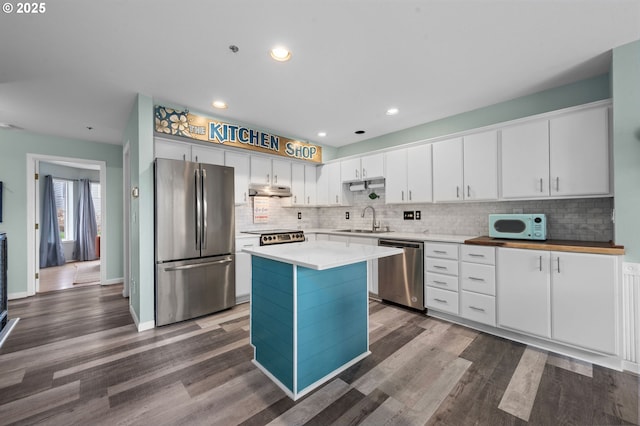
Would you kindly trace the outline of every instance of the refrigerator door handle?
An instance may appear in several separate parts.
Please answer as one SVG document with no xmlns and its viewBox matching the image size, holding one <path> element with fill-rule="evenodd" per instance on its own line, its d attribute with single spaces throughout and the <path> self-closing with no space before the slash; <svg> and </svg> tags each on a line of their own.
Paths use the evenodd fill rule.
<svg viewBox="0 0 640 426">
<path fill-rule="evenodd" d="M 199 240 L 201 233 L 201 223 L 202 219 L 201 214 L 201 205 L 200 186 L 200 182 L 199 169 L 195 169 L 195 188 L 196 194 L 195 198 L 196 202 L 195 210 L 196 218 L 196 227 L 195 242 L 196 250 L 200 250 Z"/>
<path fill-rule="evenodd" d="M 202 250 L 207 248 L 207 227 L 208 223 L 207 218 L 208 216 L 207 199 L 206 170 L 203 167 L 202 172 L 201 183 L 202 187 L 201 192 L 202 202 L 202 225 L 201 246 Z"/>
<path fill-rule="evenodd" d="M 167 272 L 185 270 L 203 267 L 211 266 L 211 265 L 231 263 L 233 259 L 229 258 L 220 260 L 209 262 L 179 266 L 167 268 L 164 268 L 164 271 Z"/>
</svg>

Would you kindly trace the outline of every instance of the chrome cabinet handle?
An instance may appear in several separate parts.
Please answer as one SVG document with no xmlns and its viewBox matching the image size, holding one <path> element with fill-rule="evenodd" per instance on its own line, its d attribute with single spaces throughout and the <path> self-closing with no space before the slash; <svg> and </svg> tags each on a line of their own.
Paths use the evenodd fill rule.
<svg viewBox="0 0 640 426">
<path fill-rule="evenodd" d="M 436 265 L 434 265 L 434 268 L 442 270 L 446 270 L 447 268 L 447 267 Z"/>
<path fill-rule="evenodd" d="M 447 285 L 447 283 L 446 282 L 434 280 L 435 281 L 431 281 L 435 284 L 443 285 Z"/>
<path fill-rule="evenodd" d="M 556 191 L 559 192 L 559 177 L 556 177 Z"/>
<path fill-rule="evenodd" d="M 278 176 L 276 175 L 274 175 L 274 183 L 276 183 L 277 185 L 278 181 Z"/>
<path fill-rule="evenodd" d="M 366 177 L 366 170 L 364 167 L 362 170 L 362 176 L 363 178 Z"/>
<path fill-rule="evenodd" d="M 294 198 L 294 203 L 297 203 L 297 197 L 295 194 L 293 198 Z"/>
<path fill-rule="evenodd" d="M 445 300 L 437 298 L 435 298 L 432 300 L 442 303 L 447 304 L 449 303 Z"/>
<path fill-rule="evenodd" d="M 183 161 L 186 161 L 186 154 L 183 154 Z"/>
<path fill-rule="evenodd" d="M 339 202 L 338 197 L 338 195 L 335 196 L 336 200 L 336 204 L 340 203 Z"/>
<path fill-rule="evenodd" d="M 540 178 L 540 191 L 542 194 L 543 190 L 543 180 L 544 179 Z"/>
<path fill-rule="evenodd" d="M 473 257 L 482 257 L 482 258 L 486 256 L 482 254 L 469 253 L 468 256 Z"/>
<path fill-rule="evenodd" d="M 359 178 L 359 173 L 358 169 L 355 169 L 355 177 L 358 178 Z"/>
<path fill-rule="evenodd" d="M 459 193 L 459 188 L 460 190 L 459 186 L 456 186 L 456 198 L 459 198 L 460 194 Z"/>
<path fill-rule="evenodd" d="M 404 190 L 402 190 L 401 193 L 401 200 L 404 201 Z"/>
<path fill-rule="evenodd" d="M 561 272 L 560 267 L 560 258 L 558 257 L 556 258 L 557 264 L 557 272 L 559 273 Z"/>
<path fill-rule="evenodd" d="M 442 254 L 446 254 L 448 252 L 441 250 L 434 250 L 433 249 L 434 253 Z"/>
<path fill-rule="evenodd" d="M 247 193 L 245 192 L 244 191 L 243 196 L 244 201 L 247 201 Z"/>
<path fill-rule="evenodd" d="M 409 190 L 409 199 L 411 202 L 412 198 L 412 192 L 413 191 Z"/>
<path fill-rule="evenodd" d="M 308 196 L 307 199 L 307 204 L 310 204 L 310 196 Z"/>
<path fill-rule="evenodd" d="M 267 174 L 266 177 L 266 183 L 269 183 L 270 181 L 270 174 Z"/>
<path fill-rule="evenodd" d="M 479 281 L 484 282 L 485 280 L 485 279 L 474 277 L 468 277 L 469 280 L 475 281 Z"/>
<path fill-rule="evenodd" d="M 485 309 L 476 307 L 471 305 L 469 305 L 469 308 L 476 311 L 485 312 Z"/>
<path fill-rule="evenodd" d="M 539 271 L 542 271 L 542 256 L 539 256 Z"/>
<path fill-rule="evenodd" d="M 467 185 L 467 197 L 469 198 L 471 197 L 470 192 L 470 185 Z"/>
</svg>

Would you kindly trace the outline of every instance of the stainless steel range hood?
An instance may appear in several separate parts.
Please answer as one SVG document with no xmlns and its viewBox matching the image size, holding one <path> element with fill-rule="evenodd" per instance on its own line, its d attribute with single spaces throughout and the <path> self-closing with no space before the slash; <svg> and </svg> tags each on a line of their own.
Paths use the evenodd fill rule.
<svg viewBox="0 0 640 426">
<path fill-rule="evenodd" d="M 291 197 L 292 195 L 290 187 L 286 186 L 265 185 L 259 184 L 249 184 L 249 196 L 255 196 L 278 197 Z"/>
</svg>

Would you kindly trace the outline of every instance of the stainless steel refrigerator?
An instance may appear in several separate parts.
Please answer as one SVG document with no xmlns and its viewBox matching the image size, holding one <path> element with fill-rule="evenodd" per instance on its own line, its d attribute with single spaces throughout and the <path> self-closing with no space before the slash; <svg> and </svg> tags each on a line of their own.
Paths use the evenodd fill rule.
<svg viewBox="0 0 640 426">
<path fill-rule="evenodd" d="M 230 167 L 165 159 L 156 159 L 154 168 L 155 182 L 155 258 L 156 262 L 155 285 L 155 313 L 156 325 L 160 326 L 208 314 L 228 308 L 235 304 L 235 222 L 234 195 L 234 169 Z"/>
</svg>

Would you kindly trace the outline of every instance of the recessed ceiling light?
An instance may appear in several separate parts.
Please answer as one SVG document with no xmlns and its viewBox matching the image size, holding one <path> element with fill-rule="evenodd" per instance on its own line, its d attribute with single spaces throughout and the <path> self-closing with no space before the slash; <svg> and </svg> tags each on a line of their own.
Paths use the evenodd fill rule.
<svg viewBox="0 0 640 426">
<path fill-rule="evenodd" d="M 320 137 L 326 137 L 327 135 L 327 133 L 322 131 L 320 133 L 319 131 L 317 135 Z"/>
<path fill-rule="evenodd" d="M 7 123 L 0 123 L 0 128 L 10 128 L 13 126 Z"/>
<path fill-rule="evenodd" d="M 386 115 L 395 115 L 399 113 L 399 109 L 394 107 L 395 108 L 390 108 L 386 111 Z"/>
<path fill-rule="evenodd" d="M 217 100 L 212 103 L 212 105 L 213 107 L 219 109 L 226 109 L 228 106 L 225 101 Z"/>
<path fill-rule="evenodd" d="M 270 55 L 274 60 L 282 62 L 288 61 L 291 57 L 291 52 L 286 48 L 282 46 L 278 46 L 273 48 L 270 50 Z"/>
<path fill-rule="evenodd" d="M 364 134 L 366 132 L 363 130 L 358 130 L 353 133 L 357 134 L 360 135 L 360 134 Z"/>
</svg>

